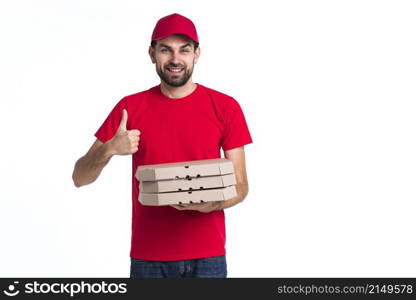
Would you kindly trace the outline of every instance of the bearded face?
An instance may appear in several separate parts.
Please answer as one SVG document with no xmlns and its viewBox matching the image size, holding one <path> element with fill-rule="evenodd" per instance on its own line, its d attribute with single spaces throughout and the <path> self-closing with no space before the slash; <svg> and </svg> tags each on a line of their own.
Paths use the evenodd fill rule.
<svg viewBox="0 0 416 300">
<path fill-rule="evenodd" d="M 175 87 L 179 87 L 185 85 L 192 76 L 194 67 L 199 55 L 199 48 L 195 49 L 194 45 L 190 39 L 184 36 L 178 35 L 173 35 L 165 39 L 158 41 L 155 46 L 149 49 L 149 53 L 153 61 L 156 65 L 156 71 L 161 80 L 168 85 Z"/>
</svg>

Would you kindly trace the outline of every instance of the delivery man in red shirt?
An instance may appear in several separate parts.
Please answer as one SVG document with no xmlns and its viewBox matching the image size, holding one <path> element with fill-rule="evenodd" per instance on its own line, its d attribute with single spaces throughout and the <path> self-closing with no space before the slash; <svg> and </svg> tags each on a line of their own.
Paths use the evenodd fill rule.
<svg viewBox="0 0 416 300">
<path fill-rule="evenodd" d="M 80 187 L 94 182 L 114 155 L 132 155 L 132 234 L 130 255 L 131 259 L 130 278 L 192 277 L 227 277 L 227 271 L 225 245 L 226 237 L 224 209 L 234 206 L 245 198 L 248 192 L 248 183 L 246 171 L 244 145 L 252 143 L 244 115 L 238 102 L 232 97 L 194 82 L 192 78 L 193 69 L 200 55 L 199 41 L 196 29 L 191 20 L 179 14 L 172 14 L 160 19 L 154 28 L 149 49 L 149 55 L 160 78 L 160 84 L 149 89 L 121 98 L 95 133 L 96 140 L 86 154 L 76 162 L 73 174 L 74 185 Z M 138 201 L 139 193 L 139 182 L 135 177 L 135 172 L 138 166 L 144 165 L 217 158 L 221 158 L 221 147 L 225 157 L 233 162 L 237 183 L 237 196 L 229 200 L 196 204 L 161 206 L 144 206 Z"/>
</svg>

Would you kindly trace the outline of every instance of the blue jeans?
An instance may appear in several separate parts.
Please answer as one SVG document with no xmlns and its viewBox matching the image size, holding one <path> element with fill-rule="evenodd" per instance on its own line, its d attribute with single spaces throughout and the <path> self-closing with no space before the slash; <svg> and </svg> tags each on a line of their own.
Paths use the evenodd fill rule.
<svg viewBox="0 0 416 300">
<path fill-rule="evenodd" d="M 196 259 L 173 261 L 150 261 L 131 258 L 130 278 L 179 278 L 184 277 L 207 278 L 226 278 L 227 272 L 226 257 L 225 256 L 219 256 Z"/>
</svg>

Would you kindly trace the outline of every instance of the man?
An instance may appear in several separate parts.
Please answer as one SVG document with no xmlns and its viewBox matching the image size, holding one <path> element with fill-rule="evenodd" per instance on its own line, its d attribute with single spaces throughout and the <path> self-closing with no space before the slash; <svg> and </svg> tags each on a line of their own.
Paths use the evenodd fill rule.
<svg viewBox="0 0 416 300">
<path fill-rule="evenodd" d="M 87 153 L 76 162 L 73 175 L 74 184 L 78 187 L 91 183 L 96 180 L 104 167 L 114 155 L 132 155 L 132 227 L 131 262 L 130 277 L 226 277 L 227 273 L 225 250 L 225 219 L 223 210 L 243 201 L 249 191 L 245 165 L 244 145 L 252 142 L 250 134 L 242 111 L 236 99 L 192 81 L 193 69 L 200 55 L 199 41 L 195 27 L 191 20 L 178 14 L 172 14 L 159 20 L 154 29 L 149 50 L 149 55 L 161 80 L 160 85 L 126 97 L 120 100 L 95 134 L 97 139 Z M 225 157 L 233 162 L 237 181 L 237 196 L 229 200 L 196 204 L 177 205 L 157 207 L 153 206 L 144 206 L 138 201 L 139 183 L 134 175 L 138 166 L 142 165 L 217 158 L 221 158 L 220 147 L 223 147 Z"/>
</svg>

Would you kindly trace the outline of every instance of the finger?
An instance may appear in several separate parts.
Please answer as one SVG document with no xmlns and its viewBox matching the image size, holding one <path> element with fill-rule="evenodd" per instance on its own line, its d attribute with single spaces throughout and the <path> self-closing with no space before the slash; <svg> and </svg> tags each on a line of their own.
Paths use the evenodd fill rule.
<svg viewBox="0 0 416 300">
<path fill-rule="evenodd" d="M 192 205 L 188 203 L 179 203 L 181 204 L 176 204 L 174 205 L 182 208 L 186 208 Z"/>
<path fill-rule="evenodd" d="M 127 131 L 127 124 L 128 114 L 126 109 L 123 109 L 123 113 L 122 118 L 118 129 L 119 133 L 121 130 L 122 132 Z"/>
<path fill-rule="evenodd" d="M 183 204 L 187 207 L 188 207 L 192 208 L 201 206 L 205 204 L 206 203 L 186 203 L 188 204 Z"/>
<path fill-rule="evenodd" d="M 127 131 L 127 136 L 133 141 L 138 140 L 140 139 L 140 135 L 139 135 L 135 133 L 130 133 L 130 131 Z"/>
<path fill-rule="evenodd" d="M 129 134 L 130 134 L 139 136 L 141 133 L 139 130 L 135 129 L 131 130 L 130 129 Z"/>
<path fill-rule="evenodd" d="M 134 136 L 127 134 L 128 137 L 131 142 L 138 142 L 139 141 L 139 137 L 138 136 Z"/>
<path fill-rule="evenodd" d="M 130 142 L 133 143 L 139 143 L 140 139 L 139 137 L 135 136 L 128 136 Z"/>
<path fill-rule="evenodd" d="M 178 210 L 183 210 L 183 207 L 179 205 L 169 205 L 171 206 Z"/>
</svg>

